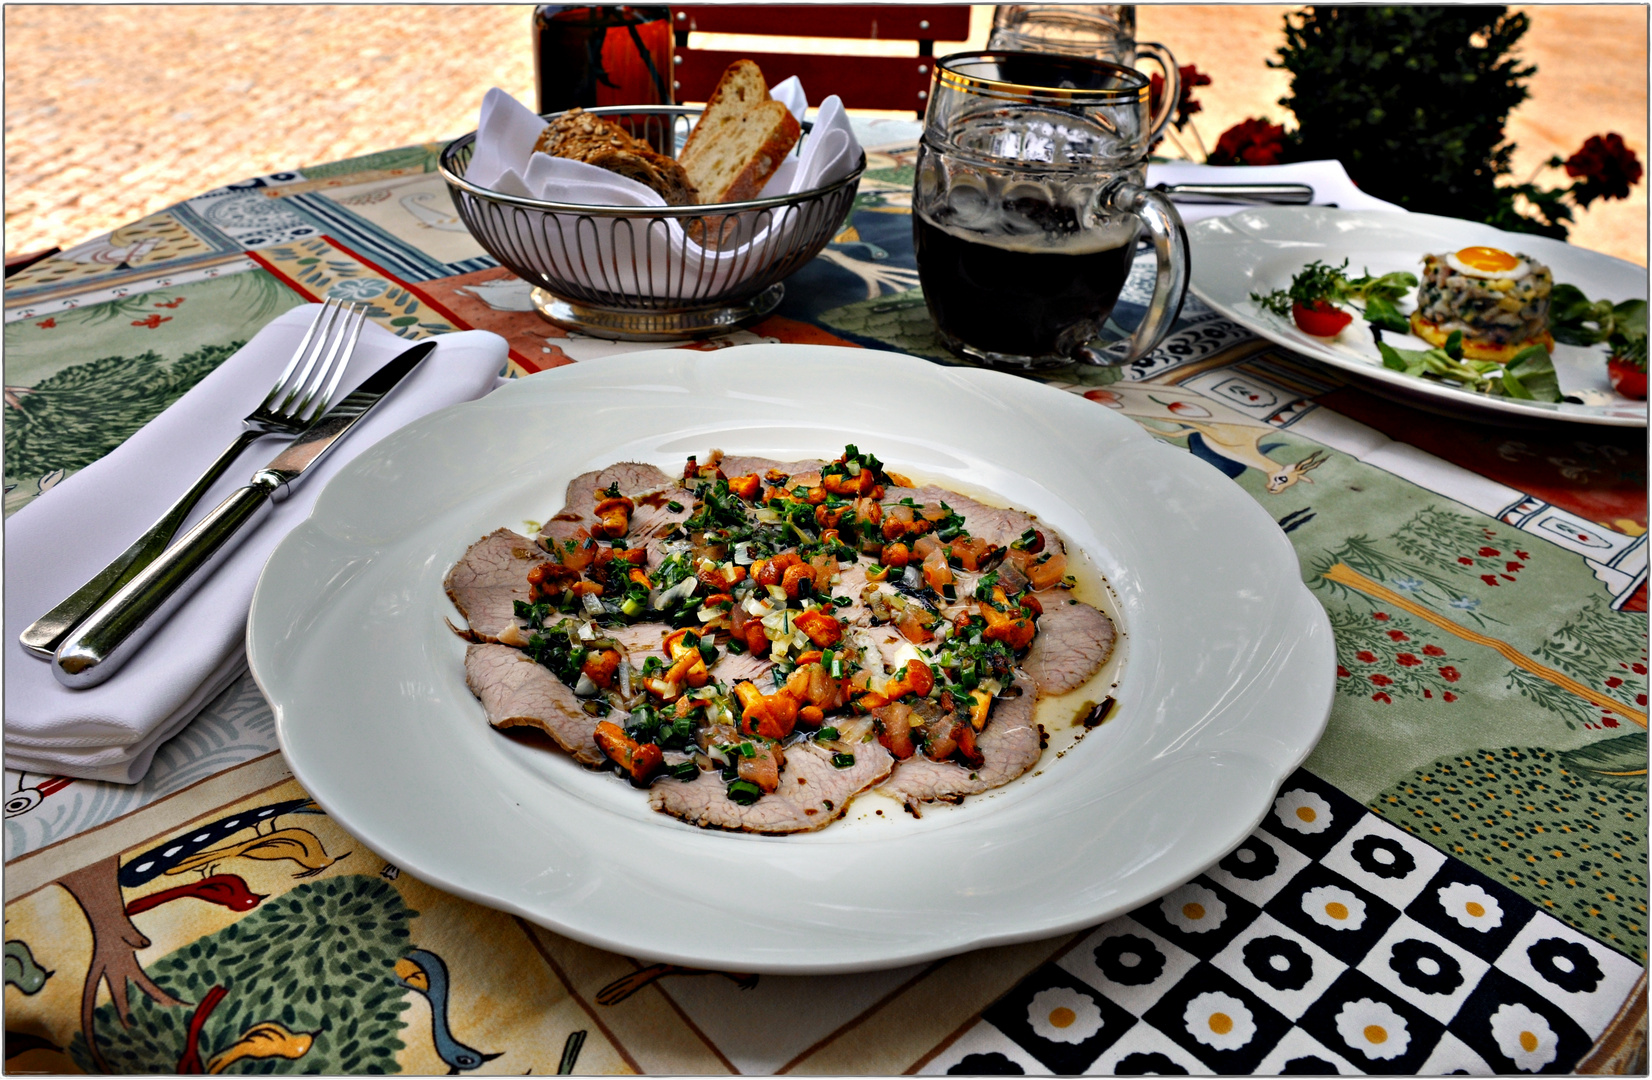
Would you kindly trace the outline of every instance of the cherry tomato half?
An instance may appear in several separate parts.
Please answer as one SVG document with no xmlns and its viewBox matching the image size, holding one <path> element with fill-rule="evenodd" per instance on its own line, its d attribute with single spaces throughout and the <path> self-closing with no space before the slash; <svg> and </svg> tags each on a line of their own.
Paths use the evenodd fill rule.
<svg viewBox="0 0 1652 1080">
<path fill-rule="evenodd" d="M 1607 361 L 1610 380 L 1615 390 L 1622 395 L 1638 400 L 1646 400 L 1648 381 L 1646 372 L 1639 370 L 1629 361 L 1613 357 Z"/>
<path fill-rule="evenodd" d="M 1337 308 L 1325 300 L 1318 300 L 1308 305 L 1293 301 L 1292 312 L 1295 323 L 1304 333 L 1319 337 L 1336 337 L 1352 320 L 1352 315 Z"/>
</svg>

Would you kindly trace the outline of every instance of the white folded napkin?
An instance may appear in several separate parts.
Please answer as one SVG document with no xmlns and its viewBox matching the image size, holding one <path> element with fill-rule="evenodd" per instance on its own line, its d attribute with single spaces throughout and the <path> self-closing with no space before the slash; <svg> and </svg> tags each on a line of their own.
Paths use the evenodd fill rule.
<svg viewBox="0 0 1652 1080">
<path fill-rule="evenodd" d="M 1313 205 L 1334 205 L 1342 209 L 1405 212 L 1403 208 L 1362 192 L 1351 180 L 1338 160 L 1322 160 L 1270 166 L 1213 166 L 1177 161 L 1148 164 L 1148 185 L 1195 183 L 1303 183 L 1314 188 Z M 1184 223 L 1231 214 L 1251 207 L 1241 204 L 1210 204 L 1176 203 Z"/>
<path fill-rule="evenodd" d="M 533 252 L 538 263 L 554 276 L 596 290 L 636 296 L 708 295 L 737 283 L 741 277 L 764 270 L 768 246 L 783 241 L 802 217 L 797 211 L 776 210 L 756 233 L 737 245 L 705 249 L 673 219 L 651 229 L 644 220 L 631 227 L 612 225 L 607 219 L 519 210 L 507 219 L 517 251 Z M 464 175 L 473 184 L 519 197 L 596 206 L 664 207 L 664 197 L 637 181 L 585 163 L 555 158 L 532 149 L 546 122 L 507 93 L 495 87 L 484 95 L 474 153 Z M 768 179 L 761 196 L 774 197 L 824 187 L 847 176 L 859 160 L 861 148 L 840 99 L 833 94 L 821 102 L 811 131 Z M 801 83 L 793 76 L 770 89 L 771 96 L 783 102 L 801 122 L 808 102 Z"/>
<path fill-rule="evenodd" d="M 245 668 L 245 625 L 255 584 L 269 553 L 293 526 L 305 519 L 328 478 L 376 441 L 427 413 L 489 393 L 507 358 L 507 342 L 491 332 L 469 331 L 442 336 L 436 349 L 265 518 L 239 538 L 236 550 L 109 681 L 87 690 L 70 691 L 54 680 L 50 664 L 25 651 L 17 638 L 26 626 L 74 591 L 146 530 L 241 431 L 241 418 L 257 405 L 291 356 L 320 306 L 307 305 L 280 315 L 190 391 L 112 452 L 37 498 L 5 523 L 4 759 L 6 768 L 123 783 L 140 781 L 160 743 L 173 736 Z M 368 323 L 335 401 L 412 343 Z M 193 524 L 276 454 L 285 442 L 272 436 L 255 442 L 201 502 L 184 528 Z"/>
</svg>

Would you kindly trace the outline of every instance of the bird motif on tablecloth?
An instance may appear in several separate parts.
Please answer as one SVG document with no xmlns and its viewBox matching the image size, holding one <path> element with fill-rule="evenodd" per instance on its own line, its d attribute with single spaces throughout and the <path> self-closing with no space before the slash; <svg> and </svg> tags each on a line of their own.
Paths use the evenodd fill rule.
<svg viewBox="0 0 1652 1080">
<path fill-rule="evenodd" d="M 450 1066 L 449 1076 L 476 1069 L 486 1062 L 500 1057 L 502 1053 L 485 1054 L 460 1042 L 453 1036 L 447 1015 L 450 987 L 446 965 L 436 954 L 417 948 L 395 963 L 397 981 L 403 986 L 423 994 L 431 1004 L 434 1048 L 441 1059 Z"/>
</svg>

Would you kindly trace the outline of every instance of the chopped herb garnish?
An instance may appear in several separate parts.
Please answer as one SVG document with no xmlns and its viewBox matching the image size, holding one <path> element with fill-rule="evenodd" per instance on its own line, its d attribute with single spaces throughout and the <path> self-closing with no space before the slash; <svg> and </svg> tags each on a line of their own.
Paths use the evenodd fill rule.
<svg viewBox="0 0 1652 1080">
<path fill-rule="evenodd" d="M 831 761 L 835 768 L 842 769 L 852 768 L 857 761 L 852 753 L 839 753 L 833 753 Z"/>
<path fill-rule="evenodd" d="M 853 602 L 852 598 L 845 596 L 833 596 L 832 603 L 839 608 L 844 608 L 850 606 Z"/>
<path fill-rule="evenodd" d="M 835 727 L 827 726 L 819 729 L 816 734 L 816 739 L 821 740 L 831 741 L 837 739 L 839 735 L 838 731 Z"/>
<path fill-rule="evenodd" d="M 673 500 L 667 502 L 667 509 L 673 513 L 679 513 L 685 508 L 680 502 Z"/>
<path fill-rule="evenodd" d="M 691 782 L 698 778 L 700 770 L 691 759 L 670 767 L 670 774 L 680 781 Z"/>
<path fill-rule="evenodd" d="M 754 783 L 744 780 L 736 780 L 729 784 L 727 791 L 728 798 L 740 805 L 750 805 L 762 797 L 762 791 Z"/>
</svg>

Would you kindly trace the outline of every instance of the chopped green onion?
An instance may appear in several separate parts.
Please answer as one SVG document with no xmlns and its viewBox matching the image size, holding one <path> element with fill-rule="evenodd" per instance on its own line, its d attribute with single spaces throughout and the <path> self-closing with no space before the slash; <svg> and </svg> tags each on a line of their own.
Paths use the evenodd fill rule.
<svg viewBox="0 0 1652 1080">
<path fill-rule="evenodd" d="M 621 613 L 627 616 L 636 616 L 644 610 L 645 602 L 633 596 L 628 596 L 620 606 Z"/>
<path fill-rule="evenodd" d="M 854 755 L 849 753 L 834 753 L 831 760 L 835 768 L 842 769 L 852 768 L 856 762 Z"/>
<path fill-rule="evenodd" d="M 751 742 L 747 741 L 741 743 L 738 748 L 739 753 L 745 758 L 755 758 L 755 751 Z"/>
<path fill-rule="evenodd" d="M 762 791 L 755 784 L 745 780 L 736 780 L 728 785 L 727 794 L 729 799 L 740 805 L 750 805 L 762 798 Z"/>
<path fill-rule="evenodd" d="M 835 727 L 827 726 L 819 729 L 816 735 L 816 739 L 831 741 L 837 739 L 839 735 L 838 731 Z"/>
<path fill-rule="evenodd" d="M 675 513 L 681 512 L 684 508 L 680 502 L 674 500 L 667 503 L 667 508 L 670 512 Z"/>
<path fill-rule="evenodd" d="M 699 772 L 698 766 L 690 759 L 669 768 L 670 774 L 680 781 L 691 782 L 698 778 Z"/>
<path fill-rule="evenodd" d="M 853 602 L 852 598 L 845 596 L 832 597 L 832 603 L 837 607 L 842 608 L 850 606 Z"/>
</svg>

